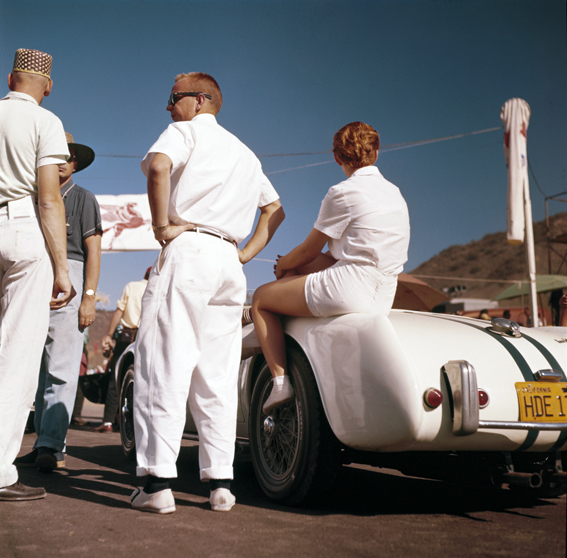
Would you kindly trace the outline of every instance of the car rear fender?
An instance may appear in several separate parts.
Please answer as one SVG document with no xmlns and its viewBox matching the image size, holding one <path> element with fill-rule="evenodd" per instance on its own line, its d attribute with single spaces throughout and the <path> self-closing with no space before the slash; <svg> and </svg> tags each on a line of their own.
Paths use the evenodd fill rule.
<svg viewBox="0 0 567 558">
<path fill-rule="evenodd" d="M 418 388 L 416 373 L 388 317 L 351 314 L 329 318 L 294 318 L 285 320 L 285 332 L 299 344 L 311 364 L 328 421 L 334 433 L 340 441 L 352 448 L 368 450 L 384 450 L 409 444 L 416 438 L 424 412 L 422 398 Z"/>
</svg>

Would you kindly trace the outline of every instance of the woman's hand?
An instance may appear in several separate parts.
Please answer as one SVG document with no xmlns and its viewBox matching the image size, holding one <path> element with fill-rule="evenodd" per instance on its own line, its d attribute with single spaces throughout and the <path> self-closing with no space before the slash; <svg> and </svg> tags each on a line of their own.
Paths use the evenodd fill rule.
<svg viewBox="0 0 567 558">
<path fill-rule="evenodd" d="M 276 263 L 274 266 L 274 275 L 276 276 L 276 280 L 278 280 L 289 274 L 295 275 L 298 273 L 292 269 L 288 269 L 284 268 L 281 262 L 283 258 L 281 255 L 278 255 L 276 259 Z"/>
</svg>

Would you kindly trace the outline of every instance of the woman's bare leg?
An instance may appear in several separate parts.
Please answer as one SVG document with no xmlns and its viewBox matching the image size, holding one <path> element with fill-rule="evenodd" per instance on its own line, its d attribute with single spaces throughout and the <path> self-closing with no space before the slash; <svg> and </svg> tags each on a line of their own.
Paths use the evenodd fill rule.
<svg viewBox="0 0 567 558">
<path fill-rule="evenodd" d="M 287 371 L 283 331 L 281 321 L 281 315 L 300 316 L 312 316 L 305 299 L 304 288 L 307 276 L 288 276 L 260 287 L 255 291 L 252 303 L 252 313 L 257 335 L 272 376 L 283 376 Z"/>
</svg>

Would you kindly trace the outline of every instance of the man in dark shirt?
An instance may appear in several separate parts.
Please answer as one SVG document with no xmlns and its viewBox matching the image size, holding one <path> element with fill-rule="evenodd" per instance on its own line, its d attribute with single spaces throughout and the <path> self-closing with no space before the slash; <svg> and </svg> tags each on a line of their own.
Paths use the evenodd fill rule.
<svg viewBox="0 0 567 558">
<path fill-rule="evenodd" d="M 35 402 L 35 428 L 38 435 L 32 452 L 15 460 L 16 466 L 36 466 L 44 472 L 65 466 L 64 457 L 65 440 L 73 409 L 77 388 L 84 339 L 83 330 L 95 320 L 95 295 L 100 271 L 102 226 L 99 206 L 94 194 L 76 185 L 72 179 L 72 174 L 81 171 L 93 162 L 95 154 L 89 147 L 73 142 L 73 137 L 66 133 L 70 156 L 68 162 L 59 167 L 60 189 L 65 206 L 67 237 L 67 254 L 70 278 L 77 293 L 82 293 L 82 297 L 76 296 L 66 308 L 51 312 L 48 335 L 43 353 Z"/>
</svg>

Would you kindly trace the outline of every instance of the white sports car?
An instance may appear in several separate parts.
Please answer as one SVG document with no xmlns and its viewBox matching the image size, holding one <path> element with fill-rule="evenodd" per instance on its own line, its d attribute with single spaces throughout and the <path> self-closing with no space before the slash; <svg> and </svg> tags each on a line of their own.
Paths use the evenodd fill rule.
<svg viewBox="0 0 567 558">
<path fill-rule="evenodd" d="M 271 376 L 257 342 L 252 325 L 244 326 L 239 388 L 238 445 L 250 449 L 255 473 L 265 494 L 274 501 L 292 505 L 307 503 L 329 488 L 340 464 L 355 462 L 397 469 L 408 475 L 471 482 L 487 482 L 527 491 L 535 496 L 550 497 L 565 493 L 564 451 L 567 443 L 567 328 L 522 328 L 509 320 L 496 318 L 491 322 L 455 316 L 392 309 L 389 317 L 350 314 L 331 318 L 288 318 L 286 322 L 289 373 L 296 392 L 295 401 L 264 415 L 261 408 L 271 389 Z M 132 415 L 134 346 L 129 347 L 116 368 L 120 397 L 121 436 L 125 454 L 132 456 L 135 445 Z M 185 432 L 188 438 L 197 439 L 196 429 L 188 410 Z"/>
</svg>

